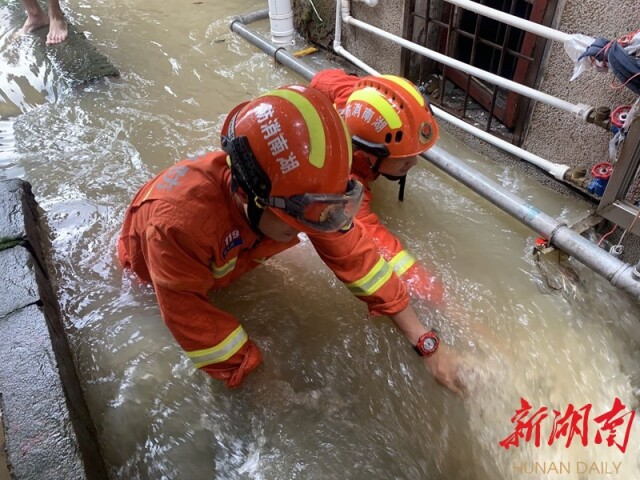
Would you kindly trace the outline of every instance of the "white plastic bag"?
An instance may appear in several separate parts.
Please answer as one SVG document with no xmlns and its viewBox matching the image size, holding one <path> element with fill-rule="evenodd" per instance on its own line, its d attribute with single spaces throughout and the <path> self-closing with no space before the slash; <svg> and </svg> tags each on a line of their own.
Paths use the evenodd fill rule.
<svg viewBox="0 0 640 480">
<path fill-rule="evenodd" d="M 579 60 L 579 58 L 595 40 L 594 38 L 584 35 L 578 34 L 573 34 L 570 39 L 564 42 L 564 50 L 573 61 L 574 63 L 574 71 L 570 80 L 572 81 L 578 77 L 582 73 L 591 67 L 591 59 L 588 57 L 584 57 Z"/>
</svg>

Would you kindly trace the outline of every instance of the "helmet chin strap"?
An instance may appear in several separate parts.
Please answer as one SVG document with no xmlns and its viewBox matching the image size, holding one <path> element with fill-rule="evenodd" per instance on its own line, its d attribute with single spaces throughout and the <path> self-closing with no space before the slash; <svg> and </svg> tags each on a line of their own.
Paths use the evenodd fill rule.
<svg viewBox="0 0 640 480">
<path fill-rule="evenodd" d="M 254 199 L 254 201 L 249 201 L 247 205 L 247 214 L 250 226 L 255 232 L 262 236 L 264 235 L 259 229 L 259 224 L 262 216 L 265 210 L 263 207 L 259 207 Z"/>
<path fill-rule="evenodd" d="M 392 181 L 397 181 L 399 184 L 398 200 L 402 202 L 404 199 L 404 194 L 406 182 L 406 174 L 401 176 L 395 176 L 382 173 L 379 172 L 379 168 L 384 160 L 385 159 L 381 157 L 377 157 L 375 162 L 372 167 L 372 171 L 377 174 L 379 174 Z"/>
<path fill-rule="evenodd" d="M 371 168 L 373 173 L 379 174 L 392 181 L 398 181 L 400 187 L 398 197 L 399 201 L 403 201 L 406 181 L 406 175 L 400 176 L 393 176 L 378 172 L 383 160 L 389 157 L 389 152 L 387 147 L 382 144 L 369 142 L 355 135 L 353 135 L 352 140 L 355 147 L 360 149 L 372 156 L 376 158 L 376 159 Z"/>
<path fill-rule="evenodd" d="M 379 174 L 379 169 L 385 157 L 376 156 L 376 161 L 373 163 L 372 168 L 372 172 L 376 174 Z M 383 174 L 385 177 L 387 176 Z"/>
<path fill-rule="evenodd" d="M 259 224 L 262 216 L 264 212 L 264 208 L 258 205 L 257 204 L 257 199 L 254 198 L 253 200 L 244 201 L 240 202 L 247 207 L 245 212 L 250 226 L 255 233 L 261 236 L 265 235 L 259 230 Z M 238 183 L 232 175 L 231 186 L 231 190 L 233 194 L 238 194 Z M 246 197 L 246 192 L 243 196 L 243 198 Z"/>
<path fill-rule="evenodd" d="M 229 136 L 223 136 L 222 141 L 223 150 L 229 155 L 231 162 L 231 190 L 236 193 L 240 187 L 247 198 L 247 215 L 249 223 L 253 231 L 261 236 L 263 235 L 258 226 L 264 211 L 264 206 L 260 199 L 268 197 L 271 189 L 271 181 L 260 166 L 251 149 L 246 137 L 234 137 L 235 116 L 230 123 Z"/>
</svg>

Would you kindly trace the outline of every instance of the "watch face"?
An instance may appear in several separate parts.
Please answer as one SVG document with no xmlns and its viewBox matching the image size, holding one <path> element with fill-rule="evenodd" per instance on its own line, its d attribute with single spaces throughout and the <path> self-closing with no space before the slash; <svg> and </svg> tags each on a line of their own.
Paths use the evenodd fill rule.
<svg viewBox="0 0 640 480">
<path fill-rule="evenodd" d="M 422 347 L 424 351 L 429 352 L 433 351 L 435 347 L 435 340 L 432 338 L 426 338 L 423 342 Z"/>
<path fill-rule="evenodd" d="M 439 339 L 435 330 L 431 330 L 431 331 L 424 334 L 420 337 L 417 343 L 414 348 L 421 357 L 430 356 L 436 352 L 438 348 L 439 343 Z"/>
</svg>

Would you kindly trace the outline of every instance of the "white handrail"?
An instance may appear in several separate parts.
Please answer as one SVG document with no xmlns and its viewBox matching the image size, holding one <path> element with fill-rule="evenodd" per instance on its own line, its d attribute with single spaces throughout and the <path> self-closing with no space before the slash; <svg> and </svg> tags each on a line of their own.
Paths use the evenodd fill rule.
<svg viewBox="0 0 640 480">
<path fill-rule="evenodd" d="M 552 162 L 505 141 L 478 128 L 452 115 L 437 107 L 432 105 L 432 108 L 436 117 L 443 119 L 463 130 L 483 140 L 523 159 L 541 168 L 554 176 L 557 180 L 563 180 L 565 173 L 569 170 L 569 166 Z M 363 70 L 373 75 L 380 73 L 344 49 L 341 44 L 341 32 L 342 28 L 340 19 L 351 18 L 349 0 L 336 0 L 336 28 L 333 46 L 336 53 L 344 57 Z"/>
<path fill-rule="evenodd" d="M 469 0 L 444 0 L 448 3 L 459 6 L 465 9 L 482 15 L 535 34 L 555 41 L 564 42 L 571 39 L 571 35 L 507 13 L 489 7 Z"/>
<path fill-rule="evenodd" d="M 527 161 L 546 171 L 559 180 L 563 180 L 565 174 L 570 168 L 569 166 L 552 162 L 494 136 L 487 132 L 477 128 L 439 108 L 433 105 L 430 106 L 436 116 L 477 137 Z M 372 75 L 377 75 L 380 73 L 347 51 L 343 47 L 334 45 L 334 50 L 338 53 L 363 70 Z"/>
<path fill-rule="evenodd" d="M 459 70 L 530 98 L 555 107 L 573 114 L 579 119 L 586 122 L 588 115 L 594 108 L 583 103 L 575 104 L 569 102 L 491 73 L 457 60 L 451 58 L 422 46 L 379 28 L 356 19 L 350 15 L 342 18 L 345 23 L 352 25 L 391 41 L 417 53 Z"/>
</svg>

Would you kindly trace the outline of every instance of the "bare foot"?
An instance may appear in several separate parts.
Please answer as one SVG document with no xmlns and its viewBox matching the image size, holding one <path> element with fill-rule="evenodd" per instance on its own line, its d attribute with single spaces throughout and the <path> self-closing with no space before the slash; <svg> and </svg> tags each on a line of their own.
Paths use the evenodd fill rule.
<svg viewBox="0 0 640 480">
<path fill-rule="evenodd" d="M 27 19 L 24 24 L 22 28 L 18 31 L 18 35 L 25 35 L 31 33 L 36 30 L 49 24 L 49 18 L 41 12 L 34 15 L 28 15 Z"/>
<path fill-rule="evenodd" d="M 64 18 L 60 17 L 61 18 L 51 18 L 49 25 L 49 30 L 46 41 L 46 45 L 52 45 L 60 43 L 66 40 L 68 33 L 67 26 Z"/>
</svg>

